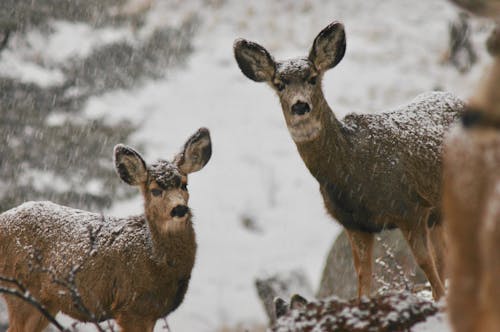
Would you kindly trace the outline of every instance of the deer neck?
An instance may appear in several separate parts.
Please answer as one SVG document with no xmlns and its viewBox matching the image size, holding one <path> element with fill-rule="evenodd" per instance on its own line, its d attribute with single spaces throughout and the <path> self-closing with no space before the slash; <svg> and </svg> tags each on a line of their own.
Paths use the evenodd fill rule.
<svg viewBox="0 0 500 332">
<path fill-rule="evenodd" d="M 310 172 L 320 183 L 335 182 L 343 176 L 341 170 L 345 169 L 345 162 L 347 159 L 349 144 L 347 139 L 342 131 L 342 124 L 338 120 L 327 103 L 322 94 L 315 106 L 320 115 L 321 128 L 320 133 L 315 139 L 304 142 L 295 142 L 300 155 Z"/>
<path fill-rule="evenodd" d="M 191 218 L 182 222 L 170 220 L 158 220 L 153 216 L 146 215 L 146 219 L 151 236 L 152 248 L 152 258 L 157 264 L 166 265 L 171 268 L 190 271 L 194 262 L 196 250 L 196 244 L 195 233 L 192 225 Z"/>
</svg>

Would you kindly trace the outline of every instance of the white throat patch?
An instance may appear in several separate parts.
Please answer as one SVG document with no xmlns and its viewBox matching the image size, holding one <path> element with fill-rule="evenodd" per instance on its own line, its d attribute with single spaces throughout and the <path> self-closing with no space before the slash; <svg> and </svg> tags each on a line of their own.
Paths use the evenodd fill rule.
<svg viewBox="0 0 500 332">
<path fill-rule="evenodd" d="M 301 118 L 296 121 L 291 121 L 294 122 L 290 125 L 288 125 L 288 129 L 293 139 L 296 143 L 300 143 L 310 141 L 316 139 L 320 135 L 322 127 L 321 126 L 321 122 L 318 120 L 307 115 L 307 118 L 303 119 Z"/>
</svg>

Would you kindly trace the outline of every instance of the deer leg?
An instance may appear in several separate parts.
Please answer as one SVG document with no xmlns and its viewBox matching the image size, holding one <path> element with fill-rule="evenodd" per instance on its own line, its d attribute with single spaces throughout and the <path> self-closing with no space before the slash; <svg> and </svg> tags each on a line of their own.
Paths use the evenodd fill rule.
<svg viewBox="0 0 500 332">
<path fill-rule="evenodd" d="M 120 327 L 120 332 L 153 332 L 154 327 L 157 320 L 151 319 L 153 320 L 145 318 L 134 315 L 123 314 L 116 318 L 116 322 Z"/>
<path fill-rule="evenodd" d="M 417 263 L 425 273 L 431 285 L 434 299 L 439 300 L 444 294 L 444 288 L 438 273 L 434 259 L 433 251 L 429 239 L 429 233 L 426 220 L 428 219 L 427 218 L 413 224 L 416 227 L 408 228 L 401 227 L 401 230 L 411 249 Z"/>
<path fill-rule="evenodd" d="M 23 300 L 6 296 L 5 299 L 7 304 L 9 317 L 9 325 L 8 332 L 42 332 L 49 324 L 49 322 L 44 315 L 39 312 L 38 309 Z M 57 310 L 46 308 L 49 313 L 53 316 L 57 313 Z"/>
<path fill-rule="evenodd" d="M 444 284 L 445 278 L 445 256 L 446 242 L 444 230 L 442 224 L 436 224 L 429 229 L 429 233 L 432 246 L 434 250 L 434 258 L 437 271 L 442 283 Z"/>
<path fill-rule="evenodd" d="M 374 239 L 374 235 L 371 233 L 362 232 L 350 230 L 346 230 L 348 236 L 351 244 L 352 251 L 355 269 L 358 277 L 358 300 L 362 296 L 370 296 L 372 273 L 372 256 Z"/>
</svg>

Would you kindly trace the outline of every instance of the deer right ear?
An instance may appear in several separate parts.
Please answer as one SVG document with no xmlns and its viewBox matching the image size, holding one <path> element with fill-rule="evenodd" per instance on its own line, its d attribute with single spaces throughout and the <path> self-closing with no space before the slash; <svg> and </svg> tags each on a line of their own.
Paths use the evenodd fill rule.
<svg viewBox="0 0 500 332">
<path fill-rule="evenodd" d="M 320 32 L 314 41 L 308 57 L 318 70 L 322 72 L 334 67 L 341 61 L 344 56 L 346 48 L 346 41 L 344 27 L 342 23 L 334 21 Z"/>
<path fill-rule="evenodd" d="M 116 170 L 121 179 L 128 184 L 133 185 L 138 185 L 147 181 L 147 171 L 146 164 L 140 154 L 133 149 L 129 147 L 122 144 L 119 144 L 114 147 L 114 161 Z"/>
<path fill-rule="evenodd" d="M 271 81 L 274 76 L 276 68 L 276 65 L 274 60 L 267 50 L 261 46 L 255 43 L 242 39 L 237 39 L 234 43 L 234 56 L 242 72 L 249 78 L 257 82 Z"/>
</svg>

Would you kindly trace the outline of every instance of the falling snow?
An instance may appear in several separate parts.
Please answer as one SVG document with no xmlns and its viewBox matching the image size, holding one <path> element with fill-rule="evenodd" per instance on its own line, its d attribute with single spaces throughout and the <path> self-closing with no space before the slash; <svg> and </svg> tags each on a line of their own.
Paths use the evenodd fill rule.
<svg viewBox="0 0 500 332">
<path fill-rule="evenodd" d="M 132 47 L 125 50 L 135 56 L 141 40 L 147 39 L 157 27 L 180 26 L 189 18 L 199 17 L 198 25 L 193 34 L 193 52 L 182 56 L 187 65 L 154 80 L 141 76 L 140 83 L 126 75 L 117 90 L 99 90 L 99 94 L 86 96 L 81 114 L 61 112 L 63 118 L 81 122 L 81 116 L 111 123 L 127 119 L 139 127 L 130 140 L 143 146 L 146 156 L 167 157 L 175 153 L 185 137 L 202 125 L 211 129 L 214 151 L 212 163 L 190 183 L 191 205 L 196 215 L 195 226 L 198 238 L 199 250 L 188 293 L 183 304 L 168 320 L 172 331 L 217 331 L 223 327 L 263 325 L 266 319 L 254 287 L 254 279 L 263 273 L 302 268 L 315 285 L 318 281 L 328 249 L 341 229 L 324 211 L 316 183 L 306 170 L 289 136 L 276 98 L 266 85 L 251 84 L 240 72 L 233 58 L 232 43 L 238 37 L 259 41 L 278 58 L 288 58 L 304 54 L 319 31 L 333 20 L 340 20 L 346 25 L 347 51 L 342 63 L 325 74 L 323 85 L 325 96 L 338 118 L 354 111 L 361 114 L 390 110 L 407 103 L 423 92 L 438 88 L 449 91 L 465 100 L 481 73 L 488 59 L 482 48 L 488 26 L 483 22 L 472 20 L 473 44 L 478 47 L 479 64 L 465 75 L 438 63 L 447 45 L 447 22 L 456 16 L 457 10 L 445 0 L 409 1 L 394 0 L 372 2 L 347 0 L 331 1 L 256 1 L 245 3 L 234 0 L 221 1 L 192 0 L 188 1 L 156 1 L 144 19 L 145 27 L 95 28 L 86 23 L 60 20 L 54 21 L 46 35 L 37 30 L 27 32 L 30 42 L 24 42 L 22 36 L 15 36 L 0 56 L 0 76 L 34 84 L 26 99 L 38 91 L 39 86 L 50 87 L 62 83 L 69 72 L 54 69 L 61 63 L 76 57 L 84 58 L 101 46 L 132 40 Z M 115 201 L 106 215 L 128 216 L 141 213 L 141 199 L 139 195 L 124 201 Z M 415 331 L 449 331 L 445 313 L 440 313 L 415 327 Z M 111 170 L 112 160 L 91 159 L 80 162 L 90 169 L 96 164 Z M 242 225 L 242 216 L 250 216 L 260 232 L 250 232 Z M 83 91 L 69 88 L 66 96 L 79 96 Z M 30 135 L 27 141 L 34 145 L 38 138 Z M 24 141 L 13 141 L 12 146 L 27 145 Z M 390 129 L 398 130 L 396 116 Z M 71 321 L 66 317 L 58 316 L 69 325 Z M 6 190 L 1 179 L 0 194 Z M 51 184 L 50 177 L 40 185 Z M 156 73 L 158 68 L 146 68 Z M 82 183 L 89 179 L 83 174 Z M 155 330 L 162 331 L 162 323 Z M 16 163 L 16 169 L 25 169 Z"/>
</svg>

